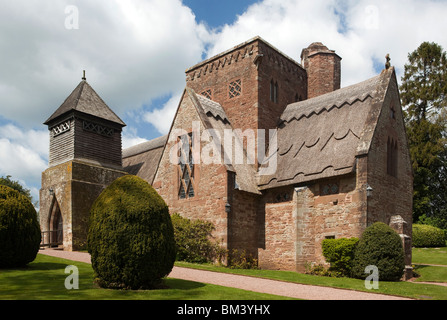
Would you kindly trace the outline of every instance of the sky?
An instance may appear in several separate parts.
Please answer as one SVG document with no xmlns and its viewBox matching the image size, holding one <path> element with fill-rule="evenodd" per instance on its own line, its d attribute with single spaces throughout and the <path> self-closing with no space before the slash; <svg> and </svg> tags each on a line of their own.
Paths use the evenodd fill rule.
<svg viewBox="0 0 447 320">
<path fill-rule="evenodd" d="M 43 123 L 62 103 L 79 83 L 84 69 L 88 82 L 110 107 L 127 124 L 123 133 L 123 146 L 127 147 L 167 134 L 185 85 L 185 70 L 197 63 L 254 37 L 259 36 L 300 63 L 300 51 L 314 42 L 321 42 L 342 57 L 342 87 L 368 79 L 379 73 L 385 62 L 385 55 L 389 53 L 399 81 L 409 54 L 425 41 L 436 42 L 447 50 L 447 18 L 447 0 L 379 0 L 375 1 L 363 0 L 147 0 L 0 0 L 0 176 L 9 175 L 30 190 L 34 200 L 38 200 L 41 174 L 48 166 L 49 133 Z"/>
</svg>

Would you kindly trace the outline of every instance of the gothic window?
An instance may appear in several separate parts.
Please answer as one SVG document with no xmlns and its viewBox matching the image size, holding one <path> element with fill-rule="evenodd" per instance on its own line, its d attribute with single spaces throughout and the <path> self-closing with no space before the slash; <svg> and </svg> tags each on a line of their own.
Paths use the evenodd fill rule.
<svg viewBox="0 0 447 320">
<path fill-rule="evenodd" d="M 242 90 L 241 85 L 241 80 L 239 79 L 230 83 L 229 88 L 229 97 L 230 99 L 241 95 Z"/>
<path fill-rule="evenodd" d="M 388 137 L 387 146 L 387 173 L 392 176 L 397 177 L 397 166 L 398 152 L 397 141 L 396 141 L 392 138 Z"/>
<path fill-rule="evenodd" d="M 270 99 L 272 102 L 277 103 L 278 101 L 278 83 L 273 81 L 273 78 L 270 83 Z"/>
<path fill-rule="evenodd" d="M 208 89 L 201 93 L 201 95 L 207 98 L 208 99 L 212 100 L 212 93 L 211 89 Z"/>
<path fill-rule="evenodd" d="M 339 188 L 338 183 L 330 183 L 322 186 L 321 194 L 323 195 L 327 195 L 338 194 L 339 192 Z"/>
<path fill-rule="evenodd" d="M 66 132 L 70 130 L 70 120 L 68 120 L 52 128 L 53 135 L 54 137 Z"/>
<path fill-rule="evenodd" d="M 103 126 L 102 125 L 87 121 L 84 120 L 83 123 L 83 128 L 86 132 L 87 131 L 99 134 L 104 136 L 111 137 L 112 137 L 114 133 L 114 129 Z"/>
<path fill-rule="evenodd" d="M 188 133 L 190 134 L 179 136 L 179 142 L 180 148 L 179 153 L 178 174 L 179 178 L 178 181 L 179 191 L 178 193 L 179 199 L 191 198 L 195 196 L 194 182 L 195 174 L 192 152 L 192 133 Z"/>
</svg>

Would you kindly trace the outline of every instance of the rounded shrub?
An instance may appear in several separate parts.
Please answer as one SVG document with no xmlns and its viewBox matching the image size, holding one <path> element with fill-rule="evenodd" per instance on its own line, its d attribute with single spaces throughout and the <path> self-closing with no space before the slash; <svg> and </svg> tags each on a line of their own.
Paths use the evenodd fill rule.
<svg viewBox="0 0 447 320">
<path fill-rule="evenodd" d="M 136 176 L 126 175 L 116 180 L 100 194 L 93 204 L 90 214 L 88 237 L 88 250 L 91 255 L 92 264 L 99 286 L 109 288 L 142 289 L 151 289 L 160 285 L 163 277 L 169 274 L 173 267 L 176 255 L 176 249 L 173 228 L 167 205 L 155 190 L 144 180 Z"/>
<path fill-rule="evenodd" d="M 352 264 L 354 257 L 355 250 L 359 240 L 358 238 L 341 238 L 337 239 L 327 239 L 323 240 L 322 245 L 322 251 L 324 258 L 325 256 L 326 261 L 330 263 L 330 271 L 339 276 L 350 276 L 351 274 Z"/>
<path fill-rule="evenodd" d="M 379 273 L 379 280 L 388 281 L 399 281 L 402 277 L 405 266 L 404 257 L 404 253 L 401 238 L 392 228 L 382 222 L 377 222 L 365 229 L 359 241 L 355 251 L 352 272 L 353 277 L 363 279 L 370 275 L 365 273 L 365 268 L 370 265 L 377 266 Z"/>
<path fill-rule="evenodd" d="M 213 224 L 199 219 L 195 220 L 191 220 L 183 217 L 178 213 L 174 213 L 171 217 L 174 229 L 174 233 L 177 247 L 177 260 L 195 263 L 203 263 L 212 261 L 216 256 L 218 245 L 210 240 L 212 233 L 215 228 Z"/>
<path fill-rule="evenodd" d="M 445 235 L 443 230 L 435 227 L 434 226 L 418 224 L 413 224 L 412 231 L 412 243 L 413 247 L 446 247 L 446 240 Z"/>
<path fill-rule="evenodd" d="M 41 232 L 36 211 L 29 199 L 15 190 L 9 187 L 0 185 L 0 268 L 23 267 L 34 260 L 39 250 L 41 239 Z"/>
</svg>

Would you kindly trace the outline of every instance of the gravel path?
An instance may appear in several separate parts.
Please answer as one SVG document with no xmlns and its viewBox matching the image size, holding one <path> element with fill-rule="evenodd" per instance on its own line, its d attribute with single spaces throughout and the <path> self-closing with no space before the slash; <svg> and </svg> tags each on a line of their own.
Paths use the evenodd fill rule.
<svg viewBox="0 0 447 320">
<path fill-rule="evenodd" d="M 237 288 L 252 291 L 308 300 L 409 300 L 411 299 L 387 295 L 324 287 L 298 284 L 280 281 L 237 275 L 192 269 L 188 268 L 174 267 L 168 277 L 218 285 Z M 59 250 L 45 249 L 38 252 L 43 254 L 86 263 L 91 263 L 90 254 L 82 252 L 71 252 Z"/>
</svg>

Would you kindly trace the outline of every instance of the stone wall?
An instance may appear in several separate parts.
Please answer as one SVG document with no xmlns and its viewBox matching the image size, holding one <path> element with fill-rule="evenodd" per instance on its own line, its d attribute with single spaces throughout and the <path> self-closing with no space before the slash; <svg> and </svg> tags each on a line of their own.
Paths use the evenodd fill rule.
<svg viewBox="0 0 447 320">
<path fill-rule="evenodd" d="M 42 231 L 48 231 L 52 230 L 50 223 L 52 213 L 55 205 L 59 206 L 63 221 L 63 240 L 64 250 L 77 250 L 81 248 L 85 248 L 87 238 L 88 220 L 91 206 L 96 199 L 105 188 L 118 178 L 127 173 L 118 170 L 110 169 L 81 162 L 77 160 L 73 160 L 50 168 L 42 173 L 42 186 L 40 192 L 40 223 Z"/>
<path fill-rule="evenodd" d="M 341 59 L 334 51 L 329 49 L 321 43 L 312 43 L 308 48 L 302 50 L 302 63 L 307 72 L 308 78 L 308 91 L 307 95 L 309 99 L 320 95 L 334 91 L 340 88 L 341 82 Z"/>
<path fill-rule="evenodd" d="M 307 83 L 306 72 L 298 63 L 279 52 L 270 45 L 256 38 L 214 57 L 209 59 L 187 70 L 186 75 L 187 86 L 191 88 L 198 94 L 202 94 L 222 105 L 234 129 L 254 129 L 266 129 L 275 128 L 279 118 L 287 104 L 307 98 Z M 237 80 L 241 80 L 241 88 L 240 95 L 232 97 L 229 92 L 231 83 Z M 277 100 L 273 102 L 270 96 L 270 86 L 272 81 L 278 85 Z"/>
<path fill-rule="evenodd" d="M 211 222 L 215 225 L 216 229 L 214 233 L 215 238 L 222 243 L 224 247 L 227 247 L 227 237 L 228 219 L 225 210 L 225 206 L 227 202 L 227 170 L 224 164 L 205 164 L 201 161 L 194 165 L 194 197 L 182 199 L 179 196 L 179 167 L 176 163 L 171 163 L 170 155 L 170 151 L 177 143 L 177 138 L 174 134 L 175 129 L 181 129 L 187 132 L 192 132 L 193 122 L 201 122 L 200 118 L 192 102 L 186 92 L 182 99 L 176 116 L 173 122 L 171 136 L 166 145 L 164 152 L 162 156 L 154 179 L 153 186 L 169 206 L 170 214 L 177 213 L 186 218 L 191 219 L 200 219 Z M 200 125 L 202 135 L 204 128 L 203 124 Z M 202 148 L 209 143 L 203 142 L 201 146 Z"/>
<path fill-rule="evenodd" d="M 265 228 L 259 252 L 259 260 L 261 268 L 272 269 L 294 270 L 304 272 L 307 264 L 314 263 L 321 264 L 325 263 L 321 247 L 322 241 L 327 238 L 359 237 L 365 227 L 366 205 L 366 193 L 362 184 L 358 183 L 357 174 L 355 173 L 336 178 L 321 180 L 302 187 L 286 187 L 266 190 L 263 200 L 265 207 L 263 214 L 265 222 Z M 330 194 L 326 194 L 328 186 L 337 186 Z"/>
<path fill-rule="evenodd" d="M 391 226 L 400 234 L 402 239 L 406 256 L 406 264 L 410 269 L 411 261 L 412 213 L 413 185 L 413 175 L 410 157 L 407 142 L 401 106 L 397 88 L 397 83 L 394 77 L 390 84 L 390 88 L 386 94 L 385 101 L 379 117 L 375 134 L 372 141 L 371 150 L 368 156 L 368 166 L 373 169 L 368 172 L 368 183 L 372 189 L 372 195 L 368 200 L 368 226 L 377 221 L 383 222 Z M 388 139 L 395 141 L 397 146 L 397 150 L 395 162 L 395 170 L 388 170 L 390 164 L 388 160 L 389 154 L 388 150 L 389 146 Z"/>
</svg>

